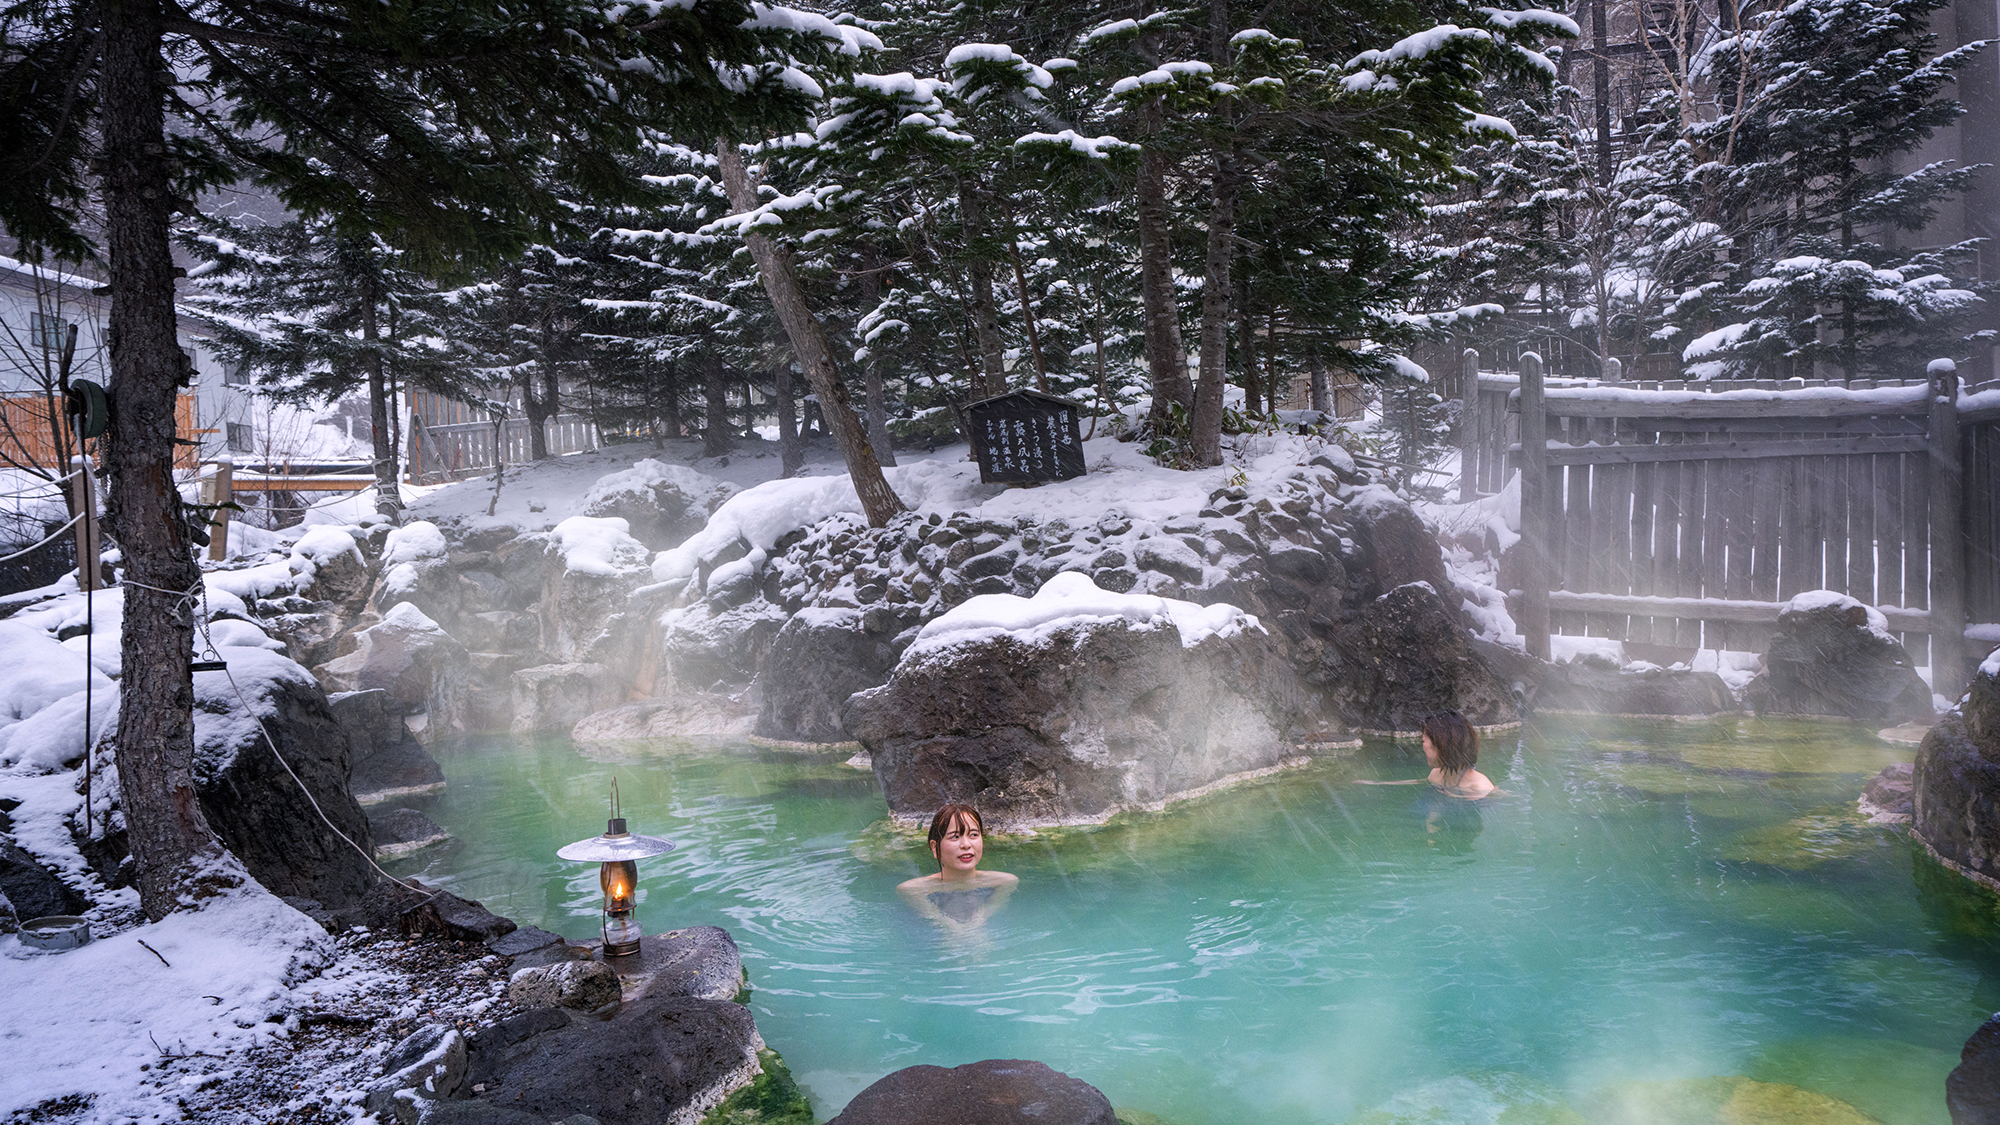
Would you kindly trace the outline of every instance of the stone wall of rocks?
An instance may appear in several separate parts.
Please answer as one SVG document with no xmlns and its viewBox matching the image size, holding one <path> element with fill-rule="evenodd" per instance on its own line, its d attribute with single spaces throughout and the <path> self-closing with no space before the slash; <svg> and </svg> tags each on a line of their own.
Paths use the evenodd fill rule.
<svg viewBox="0 0 2000 1125">
<path fill-rule="evenodd" d="M 1309 692 L 1309 721 L 1339 723 L 1351 729 L 1406 729 L 1423 714 L 1455 707 L 1485 726 L 1517 719 L 1512 698 L 1469 645 L 1459 597 L 1447 578 L 1438 544 L 1409 506 L 1335 448 L 1272 486 L 1218 488 L 1194 514 L 1154 522 L 1111 509 L 1092 522 L 904 514 L 878 529 L 844 514 L 787 534 L 767 555 L 741 540 L 706 556 L 667 616 L 659 653 L 665 690 L 750 695 L 759 735 L 783 740 L 832 741 L 847 737 L 836 716 L 847 695 L 882 683 L 922 624 L 977 594 L 1031 595 L 1056 573 L 1080 571 L 1105 590 L 1154 594 L 1205 604 L 1229 602 L 1258 616 Z"/>
</svg>

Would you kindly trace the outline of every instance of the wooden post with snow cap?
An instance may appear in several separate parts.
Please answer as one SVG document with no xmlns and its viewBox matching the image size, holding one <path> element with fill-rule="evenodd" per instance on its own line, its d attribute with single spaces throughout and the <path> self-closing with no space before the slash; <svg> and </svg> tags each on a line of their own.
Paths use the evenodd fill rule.
<svg viewBox="0 0 2000 1125">
<path fill-rule="evenodd" d="M 1928 428 L 1930 479 L 1930 659 L 1933 693 L 1955 700 L 1966 686 L 1964 641 L 1966 536 L 1963 508 L 1963 470 L 1960 426 L 1956 406 L 1958 379 L 1954 362 L 1940 358 L 1929 365 L 1930 408 Z"/>
<path fill-rule="evenodd" d="M 1461 465 L 1460 503 L 1468 503 L 1477 498 L 1478 455 L 1480 447 L 1477 428 L 1478 422 L 1479 389 L 1478 382 L 1479 354 L 1476 349 L 1465 348 L 1461 356 L 1461 384 L 1460 441 Z"/>
<path fill-rule="evenodd" d="M 1531 351 L 1520 356 L 1520 476 L 1521 567 L 1521 619 L 1519 623 L 1529 655 L 1545 661 L 1551 659 L 1547 521 L 1546 420 L 1541 356 Z"/>
</svg>

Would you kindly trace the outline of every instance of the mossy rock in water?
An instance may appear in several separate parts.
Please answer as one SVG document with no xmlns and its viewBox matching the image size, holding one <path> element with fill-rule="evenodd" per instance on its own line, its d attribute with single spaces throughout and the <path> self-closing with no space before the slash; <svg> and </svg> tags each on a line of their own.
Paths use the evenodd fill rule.
<svg viewBox="0 0 2000 1125">
<path fill-rule="evenodd" d="M 1118 1125 L 1175 1125 L 1166 1119 L 1147 1111 L 1130 1108 L 1114 1108 L 1114 1114 Z"/>
<path fill-rule="evenodd" d="M 1883 844 L 1885 829 L 1865 823 L 1853 807 L 1825 807 L 1780 823 L 1740 832 L 1728 839 L 1721 850 L 1722 858 L 1734 862 L 1755 863 L 1791 871 L 1803 871 L 1832 860 L 1851 858 L 1871 851 Z"/>
<path fill-rule="evenodd" d="M 814 1125 L 814 1118 L 809 1101 L 797 1085 L 777 1052 L 766 1049 L 757 1052 L 761 1070 L 750 1084 L 738 1090 L 702 1119 L 701 1125 Z"/>
<path fill-rule="evenodd" d="M 1882 1125 L 1878 1120 L 1837 1099 L 1795 1086 L 1760 1082 L 1740 1076 L 1661 1081 L 1622 1082 L 1601 1092 L 1590 1102 L 1588 1119 L 1595 1125 Z"/>
<path fill-rule="evenodd" d="M 1760 1047 L 1747 1061 L 1745 1069 L 1750 1077 L 1785 1078 L 1842 1100 L 1890 1125 L 1909 1125 L 1938 1121 L 1945 1078 L 1961 1060 L 1959 1051 L 1922 1046 L 1898 1040 L 1852 1036 L 1825 1036 L 1780 1041 Z"/>
</svg>

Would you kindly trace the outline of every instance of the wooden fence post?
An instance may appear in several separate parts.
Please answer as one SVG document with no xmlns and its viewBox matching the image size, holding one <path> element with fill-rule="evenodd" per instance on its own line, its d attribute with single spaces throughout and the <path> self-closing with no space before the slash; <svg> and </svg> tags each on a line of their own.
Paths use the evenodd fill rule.
<svg viewBox="0 0 2000 1125">
<path fill-rule="evenodd" d="M 1546 425 L 1542 361 L 1536 352 L 1524 352 L 1520 358 L 1521 512 L 1522 589 L 1520 625 L 1529 655 L 1545 661 L 1551 658 L 1547 527 Z"/>
<path fill-rule="evenodd" d="M 424 474 L 422 460 L 423 452 L 421 438 L 423 423 L 418 413 L 413 409 L 409 416 L 409 423 L 406 427 L 408 446 L 407 469 L 408 483 L 419 486 L 424 483 Z"/>
<path fill-rule="evenodd" d="M 227 558 L 227 543 L 229 519 L 229 510 L 223 506 L 233 501 L 233 462 L 223 461 L 215 464 L 215 473 L 201 481 L 202 503 L 218 506 L 211 509 L 208 524 L 210 539 L 208 555 L 211 560 L 219 561 Z"/>
<path fill-rule="evenodd" d="M 1951 360 L 1933 361 L 1928 372 L 1931 399 L 1929 416 L 1930 512 L 1930 643 L 1933 692 L 1954 701 L 1966 687 L 1964 646 L 1966 540 L 1963 517 L 1963 471 L 1960 429 L 1956 405 L 1958 378 Z"/>
<path fill-rule="evenodd" d="M 1461 466 L 1460 503 L 1468 503 L 1477 498 L 1478 412 L 1479 391 L 1478 382 L 1479 354 L 1475 349 L 1465 348 L 1461 356 L 1461 404 L 1460 427 Z"/>
<path fill-rule="evenodd" d="M 69 483 L 74 504 L 80 518 L 74 528 L 74 535 L 79 589 L 86 592 L 101 589 L 100 560 L 100 540 L 95 511 L 94 481 L 88 456 L 79 455 L 72 458 L 71 466 L 74 473 Z"/>
</svg>

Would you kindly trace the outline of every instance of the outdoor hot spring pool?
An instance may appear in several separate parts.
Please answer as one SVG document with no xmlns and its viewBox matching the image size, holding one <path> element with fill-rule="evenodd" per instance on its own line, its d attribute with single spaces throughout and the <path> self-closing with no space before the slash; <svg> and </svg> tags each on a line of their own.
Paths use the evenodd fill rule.
<svg viewBox="0 0 2000 1125">
<path fill-rule="evenodd" d="M 1911 752 L 1836 725 L 1747 720 L 1678 724 L 1544 718 L 1521 733 L 1488 738 L 1479 764 L 1510 797 L 1436 812 L 1416 788 L 1353 786 L 1352 779 L 1420 776 L 1420 751 L 1386 743 L 1108 827 L 990 841 L 984 867 L 1018 873 L 1021 889 L 976 941 L 950 937 L 909 912 L 893 890 L 929 859 L 921 840 L 890 834 L 874 779 L 827 756 L 798 756 L 715 742 L 581 752 L 566 740 L 477 739 L 443 751 L 449 791 L 428 811 L 461 841 L 445 854 L 405 864 L 502 913 L 581 940 L 598 932 L 597 869 L 556 859 L 557 846 L 602 831 L 613 776 L 635 830 L 674 838 L 680 850 L 643 864 L 641 918 L 649 934 L 696 923 L 729 927 L 743 951 L 758 1029 L 787 1062 L 824 1119 L 873 1080 L 903 1066 L 1031 1057 L 1097 1085 L 1116 1104 L 1184 1125 L 1248 1122 L 1662 1122 L 1714 1120 L 1723 1098 L 1776 1097 L 1769 1105 L 1741 1104 L 1731 1120 L 1853 1121 L 1828 1096 L 1889 1125 L 1948 1125 L 1942 1086 L 1964 1040 L 2000 1003 L 2000 915 L 1992 899 L 1939 868 L 1901 833 L 1859 823 L 1852 802 L 1869 776 Z M 1714 1081 L 1725 1075 L 1802 1088 L 1806 1094 Z"/>
</svg>

